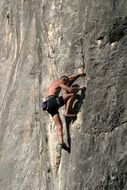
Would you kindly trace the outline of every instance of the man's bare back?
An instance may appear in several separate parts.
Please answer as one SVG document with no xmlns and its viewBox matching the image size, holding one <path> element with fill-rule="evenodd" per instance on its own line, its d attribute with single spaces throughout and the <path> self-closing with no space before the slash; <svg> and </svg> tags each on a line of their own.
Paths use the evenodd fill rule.
<svg viewBox="0 0 127 190">
<path fill-rule="evenodd" d="M 63 83 L 63 81 L 61 80 L 56 80 L 52 82 L 48 88 L 48 90 L 47 95 L 50 96 L 55 95 L 53 96 L 58 96 L 61 90 L 61 86 Z"/>
</svg>

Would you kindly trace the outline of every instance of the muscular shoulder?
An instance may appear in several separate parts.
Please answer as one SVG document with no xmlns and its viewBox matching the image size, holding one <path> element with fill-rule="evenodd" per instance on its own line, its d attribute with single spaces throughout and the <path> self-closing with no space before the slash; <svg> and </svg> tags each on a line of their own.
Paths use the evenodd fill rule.
<svg viewBox="0 0 127 190">
<path fill-rule="evenodd" d="M 61 81 L 60 80 L 56 80 L 54 81 L 49 85 L 48 90 L 48 96 L 51 95 L 59 95 L 59 93 L 61 89 Z"/>
<path fill-rule="evenodd" d="M 62 83 L 62 81 L 60 80 L 55 80 L 51 83 L 54 84 L 58 85 Z"/>
<path fill-rule="evenodd" d="M 50 84 L 50 88 L 52 86 L 60 87 L 60 86 L 62 83 L 62 81 L 60 80 L 55 80 Z"/>
</svg>

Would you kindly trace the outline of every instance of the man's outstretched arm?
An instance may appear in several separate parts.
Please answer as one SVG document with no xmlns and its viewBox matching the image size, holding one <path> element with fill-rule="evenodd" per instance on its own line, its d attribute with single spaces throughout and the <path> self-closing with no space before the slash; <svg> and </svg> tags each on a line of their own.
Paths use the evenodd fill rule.
<svg viewBox="0 0 127 190">
<path fill-rule="evenodd" d="M 72 84 L 77 78 L 78 80 L 78 78 L 83 76 L 84 78 L 86 75 L 87 74 L 83 71 L 80 72 L 74 75 L 68 77 L 70 82 L 68 82 Z"/>
<path fill-rule="evenodd" d="M 69 87 L 63 84 L 59 86 L 61 87 L 61 88 L 67 92 L 76 94 L 79 90 L 83 90 L 84 92 L 86 89 L 86 87 L 85 86 L 79 87 L 81 86 L 73 87 Z"/>
</svg>

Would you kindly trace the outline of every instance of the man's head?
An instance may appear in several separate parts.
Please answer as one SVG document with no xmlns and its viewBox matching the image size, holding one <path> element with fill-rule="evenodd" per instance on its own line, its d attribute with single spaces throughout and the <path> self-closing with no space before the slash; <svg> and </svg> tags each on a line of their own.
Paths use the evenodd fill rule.
<svg viewBox="0 0 127 190">
<path fill-rule="evenodd" d="M 62 75 L 60 79 L 64 81 L 64 84 L 68 84 L 69 82 L 69 78 L 65 75 L 63 75 L 63 77 Z"/>
</svg>

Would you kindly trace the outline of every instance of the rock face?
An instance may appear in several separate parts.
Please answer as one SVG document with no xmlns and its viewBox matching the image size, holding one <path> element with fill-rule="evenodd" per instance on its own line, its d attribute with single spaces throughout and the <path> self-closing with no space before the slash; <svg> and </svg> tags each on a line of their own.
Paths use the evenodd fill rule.
<svg viewBox="0 0 127 190">
<path fill-rule="evenodd" d="M 1 91 L 0 106 L 0 189 L 3 190 L 102 190 L 127 190 L 127 90 L 126 86 L 127 82 L 127 19 L 126 15 L 127 11 L 127 2 L 118 0 L 96 0 L 98 1 L 79 0 L 67 1 L 59 0 L 0 0 L 0 24 L 1 28 L 0 35 L 0 87 Z M 64 108 L 60 108 L 60 113 L 64 126 L 64 138 L 70 143 L 71 149 L 70 153 L 57 148 L 58 143 L 56 129 L 50 116 L 46 113 L 41 111 L 40 105 L 42 100 L 46 95 L 46 87 L 52 80 L 57 78 L 64 74 L 71 75 L 79 69 L 85 69 L 87 74 L 86 79 L 80 79 L 76 82 L 82 85 L 86 84 L 87 88 L 85 100 L 82 100 L 82 106 L 77 114 L 77 120 L 73 123 L 67 120 L 63 116 Z"/>
</svg>

